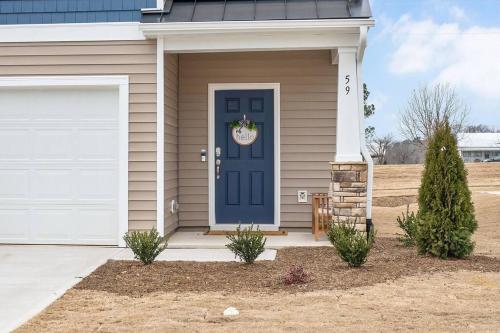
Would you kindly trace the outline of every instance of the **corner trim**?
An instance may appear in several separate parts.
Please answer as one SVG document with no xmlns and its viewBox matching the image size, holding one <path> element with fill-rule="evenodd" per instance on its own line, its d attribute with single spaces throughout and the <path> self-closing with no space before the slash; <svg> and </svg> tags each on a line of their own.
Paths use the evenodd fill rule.
<svg viewBox="0 0 500 333">
<path fill-rule="evenodd" d="M 280 136 L 280 83 L 222 83 L 220 84 L 208 84 L 208 145 L 209 199 L 209 227 L 215 230 L 235 230 L 230 228 L 235 226 L 231 224 L 226 225 L 216 224 L 215 209 L 215 161 L 214 157 L 215 137 L 215 91 L 220 90 L 239 90 L 272 89 L 274 92 L 274 183 L 274 224 L 258 225 L 263 230 L 278 230 L 280 226 L 281 200 L 281 179 Z"/>
<path fill-rule="evenodd" d="M 162 236 L 164 236 L 164 150 L 165 146 L 164 141 L 165 140 L 164 133 L 164 56 L 164 40 L 160 37 L 157 41 L 157 70 L 156 72 L 157 76 L 156 91 L 157 115 L 156 119 L 157 125 L 157 184 L 157 194 L 156 199 L 157 203 L 156 208 L 157 209 L 156 214 L 157 221 L 156 226 L 158 233 Z"/>
</svg>

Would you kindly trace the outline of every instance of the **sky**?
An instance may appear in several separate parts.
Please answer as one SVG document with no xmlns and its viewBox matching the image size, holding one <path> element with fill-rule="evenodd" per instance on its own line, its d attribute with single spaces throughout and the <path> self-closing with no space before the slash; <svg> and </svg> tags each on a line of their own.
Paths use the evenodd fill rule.
<svg viewBox="0 0 500 333">
<path fill-rule="evenodd" d="M 404 107 L 412 90 L 427 85 L 433 85 L 439 83 L 449 83 L 455 88 L 458 95 L 470 108 L 468 124 L 485 124 L 500 129 L 500 0 L 370 0 L 376 26 L 370 29 L 368 36 L 368 43 L 363 64 L 364 80 L 370 92 L 369 102 L 375 104 L 376 114 L 367 120 L 367 124 L 375 127 L 377 137 L 392 134 L 397 140 L 402 138 L 399 129 L 399 113 Z"/>
</svg>

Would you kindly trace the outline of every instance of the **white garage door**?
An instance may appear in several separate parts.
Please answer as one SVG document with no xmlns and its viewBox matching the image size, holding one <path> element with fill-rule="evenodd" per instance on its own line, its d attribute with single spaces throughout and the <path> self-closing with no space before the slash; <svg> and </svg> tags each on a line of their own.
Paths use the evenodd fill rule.
<svg viewBox="0 0 500 333">
<path fill-rule="evenodd" d="M 111 87 L 71 87 L 17 88 L 0 87 L 0 243 L 63 244 L 118 244 L 118 131 L 119 89 Z"/>
</svg>

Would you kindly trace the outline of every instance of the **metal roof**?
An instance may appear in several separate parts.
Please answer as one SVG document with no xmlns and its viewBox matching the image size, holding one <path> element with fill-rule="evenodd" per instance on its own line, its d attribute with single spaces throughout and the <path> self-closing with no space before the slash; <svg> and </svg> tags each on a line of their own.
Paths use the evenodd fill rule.
<svg viewBox="0 0 500 333">
<path fill-rule="evenodd" d="M 477 149 L 479 150 L 484 149 L 488 149 L 493 148 L 500 149 L 500 133 L 460 133 L 456 136 L 458 136 L 458 149 Z"/>
<path fill-rule="evenodd" d="M 144 11 L 141 22 L 146 23 L 189 22 L 234 21 L 294 20 L 338 19 L 361 18 L 368 18 L 372 16 L 368 0 L 166 0 L 163 11 Z"/>
</svg>

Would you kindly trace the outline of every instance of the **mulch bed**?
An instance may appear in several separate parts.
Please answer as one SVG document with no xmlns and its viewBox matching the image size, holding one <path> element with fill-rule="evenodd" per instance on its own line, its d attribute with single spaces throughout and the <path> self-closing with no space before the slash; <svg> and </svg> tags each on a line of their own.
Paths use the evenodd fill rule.
<svg viewBox="0 0 500 333">
<path fill-rule="evenodd" d="M 391 196 L 377 197 L 373 197 L 373 206 L 384 207 L 393 207 L 404 206 L 419 202 L 418 201 L 418 199 L 416 195 L 409 195 L 405 196 Z"/>
<path fill-rule="evenodd" d="M 168 292 L 205 292 L 210 291 L 228 293 L 243 291 L 255 291 L 273 293 L 281 291 L 293 292 L 332 289 L 345 289 L 376 284 L 403 277 L 426 273 L 451 272 L 461 270 L 488 272 L 500 272 L 500 259 L 481 256 L 473 256 L 463 260 L 443 260 L 433 257 L 417 255 L 416 249 L 401 246 L 395 238 L 378 238 L 366 264 L 360 268 L 350 268 L 338 258 L 332 247 L 299 247 L 279 250 L 276 261 L 259 261 L 252 265 L 233 262 L 204 263 L 194 262 L 155 262 L 147 267 L 136 261 L 109 261 L 80 282 L 75 288 L 79 289 L 103 291 L 135 297 L 159 291 Z M 281 283 L 281 276 L 293 265 L 302 265 L 311 275 L 311 279 L 307 284 L 286 286 Z"/>
</svg>

